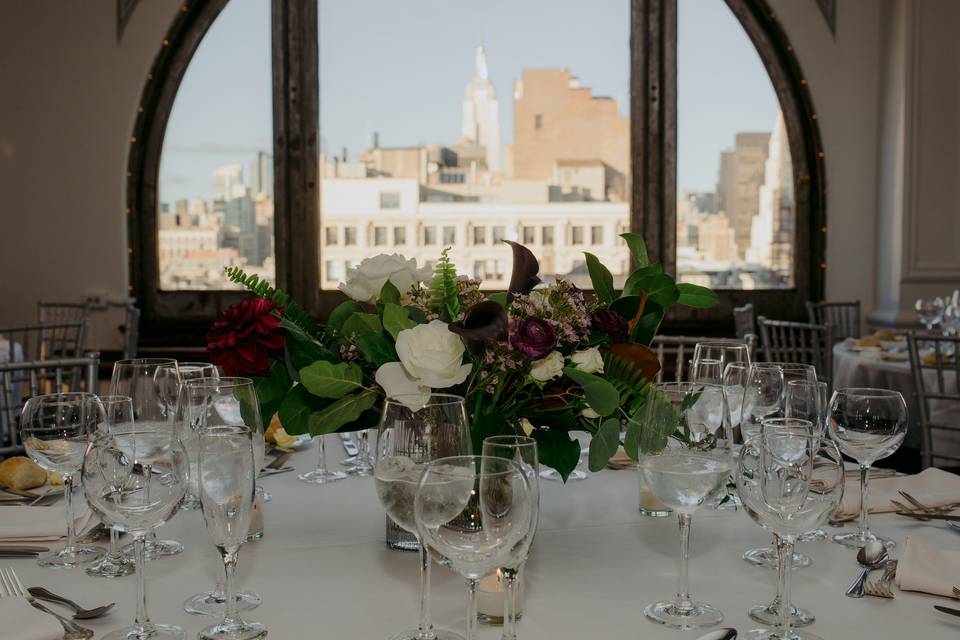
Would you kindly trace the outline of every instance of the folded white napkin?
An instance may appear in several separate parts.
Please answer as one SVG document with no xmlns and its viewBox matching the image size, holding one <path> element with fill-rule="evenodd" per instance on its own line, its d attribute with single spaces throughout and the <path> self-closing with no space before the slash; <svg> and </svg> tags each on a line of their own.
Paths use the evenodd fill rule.
<svg viewBox="0 0 960 640">
<path fill-rule="evenodd" d="M 869 509 L 871 513 L 892 512 L 898 510 L 890 500 L 895 500 L 905 504 L 909 504 L 898 492 L 903 490 L 925 505 L 935 507 L 960 502 L 960 476 L 932 467 L 914 475 L 872 479 L 869 483 Z M 847 480 L 839 513 L 846 515 L 860 513 L 860 495 L 859 476 Z"/>
<path fill-rule="evenodd" d="M 902 590 L 917 591 L 954 598 L 952 589 L 957 584 L 960 574 L 960 551 L 945 550 L 928 544 L 919 539 L 907 536 L 902 555 L 898 562 L 895 580 Z"/>
<path fill-rule="evenodd" d="M 66 520 L 62 503 L 55 506 L 29 506 L 21 505 L 0 507 L 0 543 L 56 541 L 66 536 Z M 74 519 L 77 535 L 83 535 L 97 524 L 85 502 L 78 500 L 74 504 Z"/>
<path fill-rule="evenodd" d="M 0 621 L 5 621 L 0 626 L 0 640 L 58 640 L 63 637 L 64 630 L 54 617 L 35 608 L 23 597 L 2 597 L 0 601 Z"/>
</svg>

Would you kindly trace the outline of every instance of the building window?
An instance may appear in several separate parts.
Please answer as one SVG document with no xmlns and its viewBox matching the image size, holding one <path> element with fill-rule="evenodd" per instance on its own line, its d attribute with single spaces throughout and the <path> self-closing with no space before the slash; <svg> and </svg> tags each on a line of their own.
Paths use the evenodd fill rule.
<svg viewBox="0 0 960 640">
<path fill-rule="evenodd" d="M 477 246 L 486 244 L 486 227 L 480 226 L 474 226 L 473 229 L 473 245 Z"/>
<path fill-rule="evenodd" d="M 406 245 L 406 228 L 402 226 L 395 226 L 393 229 L 393 241 L 395 246 L 401 246 Z"/>
<path fill-rule="evenodd" d="M 443 242 L 444 246 L 451 246 L 455 244 L 456 240 L 456 227 L 452 226 L 443 226 Z"/>
<path fill-rule="evenodd" d="M 423 228 L 424 246 L 435 246 L 437 243 L 437 230 L 436 226 L 427 226 Z"/>
<path fill-rule="evenodd" d="M 501 225 L 493 226 L 492 231 L 492 240 L 494 245 L 500 244 L 505 238 L 505 227 Z"/>
<path fill-rule="evenodd" d="M 571 226 L 570 243 L 573 245 L 582 245 L 584 241 L 584 230 L 583 226 Z"/>
<path fill-rule="evenodd" d="M 356 227 L 344 227 L 344 246 L 355 246 L 357 243 L 357 231 Z"/>
<path fill-rule="evenodd" d="M 552 246 L 554 243 L 554 227 L 550 226 L 543 226 L 541 229 L 541 244 L 545 246 Z"/>
<path fill-rule="evenodd" d="M 334 246 L 338 244 L 338 228 L 334 226 L 330 226 L 325 228 L 325 244 L 328 246 Z"/>
<path fill-rule="evenodd" d="M 485 277 L 485 261 L 481 260 L 475 260 L 473 267 L 473 278 L 477 280 L 483 280 Z"/>
<path fill-rule="evenodd" d="M 373 230 L 373 242 L 374 246 L 383 246 L 387 244 L 387 227 L 381 226 L 376 226 Z"/>
<path fill-rule="evenodd" d="M 536 114 L 534 118 L 534 127 L 537 131 L 538 130 L 542 129 L 543 125 L 543 118 L 541 114 Z"/>
<path fill-rule="evenodd" d="M 523 244 L 527 245 L 531 245 L 535 243 L 535 227 L 531 226 L 523 226 L 522 231 L 522 240 Z"/>
<path fill-rule="evenodd" d="M 603 245 L 604 241 L 604 230 L 603 226 L 599 225 L 592 225 L 591 228 L 591 244 L 595 246 Z"/>
<path fill-rule="evenodd" d="M 387 209 L 392 210 L 400 208 L 400 192 L 389 191 L 391 192 L 380 192 L 380 209 Z"/>
</svg>

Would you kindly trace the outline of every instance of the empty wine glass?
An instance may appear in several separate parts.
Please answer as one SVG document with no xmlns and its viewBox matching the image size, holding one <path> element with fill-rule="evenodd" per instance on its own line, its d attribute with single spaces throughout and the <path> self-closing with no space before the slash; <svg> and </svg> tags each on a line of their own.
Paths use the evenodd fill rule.
<svg viewBox="0 0 960 640">
<path fill-rule="evenodd" d="M 793 546 L 801 532 L 822 525 L 839 505 L 844 489 L 844 473 L 842 457 L 834 444 L 821 438 L 816 427 L 808 421 L 794 420 L 788 425 L 766 424 L 761 435 L 745 444 L 740 454 L 737 477 L 738 491 L 747 512 L 756 523 L 775 534 L 779 563 L 778 598 L 783 604 L 777 607 L 778 618 L 768 621 L 777 628 L 751 630 L 742 635 L 749 640 L 817 640 L 817 636 L 795 629 L 795 609 L 791 603 L 792 596 L 791 587 Z M 750 611 L 750 617 L 756 619 L 758 610 L 767 613 L 769 607 L 756 607 Z M 813 614 L 809 614 L 808 624 L 813 621 Z"/>
<path fill-rule="evenodd" d="M 700 382 L 716 384 L 720 384 L 722 380 L 723 364 L 721 360 L 717 359 L 700 358 L 692 361 L 690 365 L 689 380 L 693 382 Z"/>
<path fill-rule="evenodd" d="M 763 420 L 775 416 L 782 408 L 783 391 L 784 385 L 783 369 L 779 366 L 766 363 L 753 363 L 749 368 L 743 390 L 740 426 L 744 443 L 759 434 Z"/>
<path fill-rule="evenodd" d="M 830 405 L 829 433 L 841 452 L 859 462 L 861 487 L 861 494 L 859 526 L 856 532 L 835 535 L 833 540 L 850 548 L 859 548 L 876 539 L 888 547 L 896 546 L 894 541 L 876 536 L 870 531 L 868 521 L 869 505 L 868 496 L 870 467 L 875 461 L 889 456 L 899 448 L 905 437 L 908 425 L 906 403 L 898 391 L 868 388 L 842 388 L 834 392 Z"/>
<path fill-rule="evenodd" d="M 466 579 L 468 594 L 466 640 L 475 640 L 477 632 L 477 595 L 479 580 L 499 567 L 518 565 L 529 546 L 527 538 L 533 535 L 533 525 L 537 499 L 533 492 L 526 472 L 516 463 L 505 458 L 482 456 L 459 456 L 439 459 L 427 464 L 418 483 L 415 498 L 414 518 L 421 540 L 435 552 L 449 560 L 454 570 Z"/>
<path fill-rule="evenodd" d="M 827 384 L 823 381 L 811 382 L 807 380 L 792 380 L 787 383 L 785 395 L 785 417 L 790 418 L 797 418 L 809 421 L 815 425 L 822 438 L 826 432 L 826 424 L 829 399 Z M 802 533 L 798 542 L 809 542 L 826 540 L 829 536 L 822 528 Z"/>
<path fill-rule="evenodd" d="M 357 455 L 343 462 L 347 469 L 346 473 L 353 476 L 366 477 L 374 475 L 375 458 L 370 446 L 370 429 L 364 429 L 358 433 L 358 451 Z"/>
<path fill-rule="evenodd" d="M 334 471 L 329 469 L 326 462 L 325 435 L 321 434 L 314 438 L 317 444 L 318 452 L 318 464 L 316 469 L 298 475 L 299 480 L 315 484 L 325 484 L 338 481 L 347 478 L 347 473 L 339 471 Z"/>
<path fill-rule="evenodd" d="M 179 368 L 176 360 L 167 358 L 138 358 L 117 361 L 114 365 L 110 387 L 110 395 L 131 397 L 135 422 L 137 430 L 157 430 L 176 434 L 176 409 L 180 386 Z M 157 540 L 155 533 L 150 533 L 146 544 L 145 555 L 147 560 L 182 553 L 183 547 L 180 542 L 173 540 Z M 128 544 L 122 551 L 129 556 L 134 553 L 133 544 Z"/>
<path fill-rule="evenodd" d="M 217 426 L 202 427 L 199 440 L 199 463 L 202 512 L 208 533 L 221 555 L 225 572 L 225 603 L 223 620 L 201 631 L 197 637 L 201 640 L 257 640 L 267 636 L 267 630 L 261 623 L 242 620 L 234 593 L 235 572 L 240 546 L 246 541 L 252 517 L 257 469 L 254 463 L 253 432 L 246 426 Z"/>
<path fill-rule="evenodd" d="M 923 299 L 923 298 L 918 299 L 915 304 L 915 309 L 919 319 L 925 326 L 927 330 L 932 332 L 935 326 L 941 323 L 943 319 L 944 309 L 944 301 L 939 297 Z"/>
<path fill-rule="evenodd" d="M 134 430 L 100 435 L 87 450 L 83 465 L 83 480 L 85 497 L 92 510 L 105 523 L 133 536 L 137 578 L 137 604 L 135 621 L 132 626 L 107 634 L 103 640 L 184 640 L 185 632 L 177 626 L 153 623 L 148 617 L 144 575 L 146 537 L 149 531 L 165 523 L 179 510 L 186 491 L 186 456 L 181 444 L 171 431 L 162 429 Z"/>
<path fill-rule="evenodd" d="M 459 396 L 444 394 L 426 395 L 401 395 L 388 398 L 385 402 L 377 439 L 374 481 L 378 497 L 388 515 L 397 525 L 418 537 L 420 558 L 420 596 L 418 628 L 392 636 L 392 640 L 455 640 L 461 638 L 458 634 L 433 628 L 430 613 L 430 574 L 431 566 L 429 550 L 420 537 L 414 517 L 414 500 L 418 481 L 427 464 L 432 460 L 471 452 L 471 441 L 464 399 Z"/>
<path fill-rule="evenodd" d="M 101 409 L 100 422 L 98 433 L 119 433 L 132 431 L 134 427 L 132 400 L 126 396 L 100 396 L 99 401 Z M 108 551 L 101 560 L 94 565 L 86 569 L 87 575 L 98 577 L 120 577 L 134 573 L 134 564 L 128 560 L 121 550 L 119 543 L 119 531 L 114 527 L 110 527 L 110 545 Z"/>
<path fill-rule="evenodd" d="M 641 473 L 654 496 L 678 513 L 681 553 L 677 592 L 673 600 L 652 603 L 643 611 L 649 620 L 674 628 L 686 630 L 717 625 L 723 620 L 723 614 L 711 605 L 693 600 L 688 587 L 689 540 L 692 514 L 722 491 L 733 468 L 732 434 L 723 386 L 712 384 L 681 382 L 658 384 L 646 401 L 644 428 L 660 437 L 659 448 L 642 453 L 639 462 Z"/>
<path fill-rule="evenodd" d="M 749 350 L 746 344 L 732 341 L 708 341 L 700 342 L 695 345 L 694 352 L 691 364 L 695 365 L 702 360 L 719 361 L 719 372 L 714 380 L 703 380 L 704 382 L 721 383 L 723 373 L 730 364 L 736 363 L 750 365 L 751 361 Z"/>
<path fill-rule="evenodd" d="M 180 376 L 180 386 L 177 403 L 176 422 L 177 431 L 187 453 L 189 462 L 187 484 L 187 494 L 182 508 L 186 510 L 194 510 L 200 508 L 198 477 L 199 414 L 204 408 L 195 406 L 190 401 L 202 401 L 202 397 L 186 395 L 186 383 L 190 380 L 195 380 L 207 378 L 216 379 L 220 378 L 218 368 L 211 363 L 191 362 L 177 363 Z"/>
<path fill-rule="evenodd" d="M 191 419 L 196 427 L 198 452 L 200 434 L 206 429 L 217 427 L 245 428 L 250 433 L 250 443 L 256 469 L 261 467 L 264 448 L 264 438 L 258 400 L 252 380 L 245 378 L 224 378 L 196 378 L 188 381 L 183 385 L 180 397 L 182 406 L 190 407 L 192 412 Z M 227 599 L 224 581 L 226 577 L 225 572 L 217 582 L 214 589 L 193 595 L 184 602 L 184 610 L 188 613 L 199 615 L 224 615 Z M 260 605 L 261 597 L 256 593 L 234 589 L 233 604 L 239 610 L 250 610 Z M 203 476 L 198 465 L 196 469 L 198 479 Z M 261 456 L 259 463 L 256 457 L 259 451 Z M 194 455 L 195 460 L 199 463 L 199 455 Z"/>
<path fill-rule="evenodd" d="M 20 437 L 26 452 L 33 461 L 47 471 L 59 473 L 63 477 L 66 514 L 66 541 L 64 547 L 39 557 L 37 561 L 40 566 L 70 568 L 100 559 L 104 553 L 99 547 L 76 543 L 73 502 L 74 484 L 79 477 L 85 451 L 92 439 L 96 436 L 100 417 L 99 403 L 95 395 L 83 392 L 44 395 L 32 397 L 24 405 L 20 418 Z"/>
<path fill-rule="evenodd" d="M 539 487 L 538 450 L 536 440 L 527 436 L 501 435 L 484 438 L 482 451 L 484 456 L 504 458 L 516 462 L 526 474 L 535 498 L 533 506 L 535 511 L 532 517 L 532 531 L 524 540 L 525 548 L 519 549 L 515 555 L 516 564 L 500 567 L 503 576 L 504 590 L 503 640 L 515 640 L 518 609 L 517 585 L 519 572 L 525 562 L 537 528 L 539 508 Z"/>
</svg>

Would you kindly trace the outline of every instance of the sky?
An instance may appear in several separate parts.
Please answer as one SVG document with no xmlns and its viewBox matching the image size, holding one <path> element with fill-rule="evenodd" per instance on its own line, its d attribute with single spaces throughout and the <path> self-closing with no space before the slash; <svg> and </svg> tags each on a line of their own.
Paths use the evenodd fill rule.
<svg viewBox="0 0 960 640">
<path fill-rule="evenodd" d="M 502 142 L 512 142 L 512 85 L 526 67 L 566 67 L 597 95 L 613 97 L 625 116 L 629 110 L 629 0 L 341 0 L 319 0 L 321 145 L 325 153 L 339 155 L 345 146 L 352 162 L 371 144 L 373 132 L 378 132 L 382 147 L 457 142 L 464 88 L 474 76 L 474 51 L 481 41 L 486 49 L 489 74 L 499 99 Z M 171 203 L 177 198 L 211 197 L 211 173 L 220 166 L 241 161 L 248 179 L 249 164 L 258 149 L 272 149 L 271 67 L 269 38 L 270 0 L 230 0 L 203 40 L 186 73 L 169 121 L 161 163 L 161 201 Z M 771 131 L 779 106 L 763 66 L 744 31 L 722 0 L 678 0 L 678 191 L 715 189 L 720 151 L 732 147 L 736 131 Z"/>
</svg>

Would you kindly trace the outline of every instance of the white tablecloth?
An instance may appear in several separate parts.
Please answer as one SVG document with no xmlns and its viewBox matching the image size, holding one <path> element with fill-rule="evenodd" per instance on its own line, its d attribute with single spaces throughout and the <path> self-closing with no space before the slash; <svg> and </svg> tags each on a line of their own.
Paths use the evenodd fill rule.
<svg viewBox="0 0 960 640">
<path fill-rule="evenodd" d="M 264 479 L 263 484 L 275 497 L 265 508 L 265 538 L 245 546 L 240 555 L 239 577 L 242 587 L 260 592 L 264 604 L 246 615 L 267 625 L 272 639 L 342 638 L 380 640 L 416 624 L 417 555 L 387 550 L 384 545 L 384 517 L 370 478 L 353 478 L 328 486 L 305 485 L 291 473 Z M 646 621 L 641 612 L 647 603 L 673 595 L 679 547 L 675 518 L 647 518 L 639 515 L 637 472 L 607 470 L 566 486 L 546 481 L 542 483 L 541 523 L 527 574 L 526 613 L 518 629 L 522 640 L 557 640 L 593 638 L 693 639 L 700 633 L 674 631 Z M 814 566 L 794 573 L 794 603 L 812 609 L 818 618 L 811 630 L 824 638 L 845 640 L 906 637 L 914 640 L 959 637 L 960 621 L 934 612 L 932 604 L 957 604 L 917 593 L 898 592 L 895 600 L 845 598 L 843 593 L 856 572 L 854 553 L 832 542 L 801 545 L 813 557 Z M 694 516 L 690 575 L 693 595 L 717 605 L 726 615 L 725 625 L 743 630 L 758 627 L 745 616 L 749 606 L 772 599 L 776 572 L 747 565 L 740 556 L 749 547 L 769 543 L 769 536 L 742 511 L 707 511 Z M 187 546 L 183 555 L 148 563 L 148 592 L 152 620 L 181 624 L 192 639 L 211 619 L 184 614 L 181 603 L 189 595 L 211 587 L 218 573 L 218 556 L 205 533 L 200 512 L 183 512 L 160 530 L 161 536 L 179 539 Z M 128 623 L 134 612 L 135 578 L 107 580 L 86 577 L 83 572 L 42 569 L 31 560 L 0 561 L 14 566 L 27 586 L 44 585 L 90 606 L 115 601 L 120 605 L 109 617 L 88 623 L 100 634 Z M 462 579 L 443 568 L 435 567 L 432 597 L 436 625 L 464 631 L 464 588 Z M 960 536 L 941 524 L 917 523 L 891 514 L 873 517 L 876 531 L 902 542 L 908 533 L 945 548 L 960 549 Z M 301 472 L 314 466 L 316 451 L 312 447 L 291 459 Z M 501 628 L 482 627 L 481 640 L 499 640 Z M 340 456 L 330 447 L 331 463 Z"/>
</svg>

